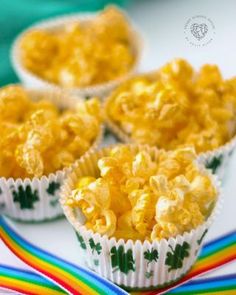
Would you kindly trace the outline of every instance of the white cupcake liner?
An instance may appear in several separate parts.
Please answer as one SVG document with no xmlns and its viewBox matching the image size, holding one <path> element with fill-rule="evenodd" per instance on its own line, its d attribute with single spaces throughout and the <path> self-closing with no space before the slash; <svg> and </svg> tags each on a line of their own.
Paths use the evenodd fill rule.
<svg viewBox="0 0 236 295">
<path fill-rule="evenodd" d="M 217 174 L 220 179 L 223 179 L 230 158 L 233 153 L 236 146 L 236 134 L 232 139 L 223 145 L 213 150 L 205 152 L 198 154 L 198 159 L 200 163 L 204 164 L 207 168 L 212 170 L 213 174 Z M 104 103 L 104 107 L 106 115 L 105 122 L 107 126 L 112 132 L 121 142 L 128 143 L 138 143 L 133 139 L 116 123 L 108 116 L 106 111 L 111 100 L 111 97 L 108 97 Z"/>
<path fill-rule="evenodd" d="M 11 61 L 14 69 L 22 83 L 28 87 L 49 89 L 47 88 L 56 89 L 64 89 L 69 93 L 74 95 L 78 97 L 85 98 L 93 96 L 103 97 L 116 87 L 136 73 L 140 62 L 142 49 L 143 47 L 143 42 L 140 35 L 130 20 L 131 28 L 131 40 L 134 51 L 135 56 L 136 56 L 134 64 L 128 72 L 122 76 L 118 78 L 105 83 L 85 87 L 63 88 L 63 87 L 43 79 L 32 72 L 25 68 L 21 61 L 20 47 L 20 43 L 23 36 L 30 31 L 34 29 L 43 29 L 54 30 L 59 28 L 66 24 L 72 23 L 78 21 L 85 21 L 90 19 L 94 17 L 98 13 L 80 13 L 78 14 L 73 14 L 51 18 L 45 21 L 37 22 L 37 23 L 21 33 L 16 39 L 13 44 L 11 51 Z"/>
<path fill-rule="evenodd" d="M 234 151 L 236 146 L 236 137 L 235 135 L 232 139 L 225 144 L 216 149 L 204 153 L 200 153 L 198 156 L 199 162 L 203 164 L 209 169 L 211 169 L 213 173 L 218 175 L 217 176 L 221 179 L 223 179 L 227 166 Z"/>
<path fill-rule="evenodd" d="M 83 215 L 79 210 L 75 210 L 66 204 L 66 200 L 74 188 L 79 177 L 87 175 L 98 175 L 97 160 L 103 156 L 107 156 L 111 148 L 110 146 L 94 153 L 88 153 L 78 161 L 74 169 L 66 179 L 60 193 L 60 201 L 65 214 L 68 220 L 75 229 L 80 245 L 80 255 L 83 255 L 88 267 L 92 269 L 102 276 L 125 288 L 132 290 L 137 289 L 148 289 L 164 287 L 178 280 L 188 272 L 195 262 L 202 247 L 203 239 L 205 235 L 220 209 L 221 205 L 221 194 L 220 183 L 215 175 L 214 177 L 209 171 L 199 164 L 200 169 L 211 178 L 212 182 L 217 189 L 218 197 L 217 201 L 212 213 L 205 223 L 195 229 L 173 238 L 152 242 L 146 241 L 142 242 L 138 240 L 137 241 L 109 238 L 106 235 L 102 236 L 89 230 L 83 225 L 84 221 Z M 166 261 L 168 256 L 172 257 L 173 251 L 180 245 L 185 245 L 187 253 L 178 267 L 174 261 Z M 156 158 L 157 152 L 157 148 L 138 145 L 130 145 L 130 148 L 136 151 L 144 148 L 151 153 L 152 157 Z M 156 260 L 149 261 L 144 254 L 156 250 Z M 127 255 L 119 259 L 115 256 L 112 264 L 112 253 L 116 255 L 118 249 Z"/>
<path fill-rule="evenodd" d="M 72 167 L 66 167 L 62 170 L 52 173 L 47 176 L 43 176 L 39 178 L 35 177 L 31 179 L 27 178 L 23 179 L 19 178 L 17 179 L 0 177 L 0 213 L 19 221 L 28 222 L 38 222 L 55 219 L 64 215 L 63 214 L 59 201 L 59 190 L 65 177 Z M 33 100 L 45 99 L 49 100 L 62 109 L 69 106 L 73 108 L 77 102 L 79 101 L 61 91 L 52 91 L 27 89 L 27 91 Z M 103 135 L 103 127 L 101 126 L 98 136 L 87 152 L 94 150 L 100 145 Z"/>
</svg>

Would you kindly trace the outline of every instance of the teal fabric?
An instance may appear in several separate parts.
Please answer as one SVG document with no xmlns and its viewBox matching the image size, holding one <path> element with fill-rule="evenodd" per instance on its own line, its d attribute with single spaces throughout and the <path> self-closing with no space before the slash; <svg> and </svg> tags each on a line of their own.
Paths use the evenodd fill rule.
<svg viewBox="0 0 236 295">
<path fill-rule="evenodd" d="M 115 0 L 111 1 L 105 0 L 1 0 L 0 11 L 0 86 L 5 85 L 9 83 L 13 83 L 18 81 L 17 77 L 12 68 L 9 57 L 11 45 L 14 39 L 21 31 L 35 22 L 53 16 L 61 15 L 69 13 L 74 13 L 82 11 L 95 11 L 101 9 L 108 4 L 111 3 L 123 6 L 127 0 Z"/>
</svg>

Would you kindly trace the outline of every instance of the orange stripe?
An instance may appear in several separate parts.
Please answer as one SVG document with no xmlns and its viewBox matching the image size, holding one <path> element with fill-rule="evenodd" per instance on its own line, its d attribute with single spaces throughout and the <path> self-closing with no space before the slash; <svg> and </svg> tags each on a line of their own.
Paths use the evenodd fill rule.
<svg viewBox="0 0 236 295">
<path fill-rule="evenodd" d="M 0 287 L 8 287 L 11 289 L 15 287 L 25 291 L 25 292 L 29 292 L 33 294 L 42 295 L 42 294 L 53 295 L 62 295 L 63 293 L 59 291 L 49 288 L 28 282 L 23 281 L 10 278 L 1 277 Z"/>
</svg>

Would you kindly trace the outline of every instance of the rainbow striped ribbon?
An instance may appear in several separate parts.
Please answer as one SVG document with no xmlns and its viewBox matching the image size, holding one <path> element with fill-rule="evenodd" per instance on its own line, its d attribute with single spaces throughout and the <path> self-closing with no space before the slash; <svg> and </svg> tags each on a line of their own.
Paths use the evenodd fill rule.
<svg viewBox="0 0 236 295">
<path fill-rule="evenodd" d="M 0 216 L 0 236 L 4 242 L 12 252 L 24 262 L 71 294 L 84 294 L 88 295 L 93 294 L 128 294 L 127 292 L 108 281 L 98 276 L 94 273 L 66 261 L 36 247 L 25 240 L 12 230 L 6 222 Z M 170 287 L 154 291 L 135 293 L 131 294 L 148 295 L 161 294 L 165 293 L 171 289 L 183 284 L 193 278 L 223 265 L 236 259 L 236 231 L 235 231 L 205 245 L 201 254 L 197 262 L 191 271 L 180 281 Z"/>
<path fill-rule="evenodd" d="M 45 294 L 50 295 L 65 295 L 66 293 L 58 287 L 52 283 L 38 275 L 30 271 L 21 270 L 13 267 L 2 265 L 0 268 L 0 276 L 1 280 L 0 287 L 9 290 L 13 290 L 21 293 L 33 295 Z M 206 294 L 227 295 L 236 294 L 236 274 L 231 275 L 219 276 L 218 277 L 201 279 L 194 280 L 165 294 L 177 294 L 181 295 L 200 294 Z"/>
<path fill-rule="evenodd" d="M 203 294 L 220 295 L 218 294 L 227 295 L 231 295 L 236 294 L 236 274 L 233 274 L 229 275 L 220 276 L 212 278 L 199 279 L 192 281 L 169 292 L 166 294 L 177 294 L 182 295 L 199 294 Z"/>
<path fill-rule="evenodd" d="M 67 293 L 61 289 L 57 286 L 37 274 L 30 271 L 22 270 L 13 267 L 2 265 L 0 265 L 0 287 L 4 289 L 18 292 L 23 294 L 36 295 L 42 294 L 53 295 L 64 295 Z"/>
<path fill-rule="evenodd" d="M 99 276 L 93 272 L 68 262 L 33 245 L 20 236 L 6 223 L 2 217 L 0 217 L 0 236 L 8 248 L 20 259 L 39 273 L 55 283 L 70 294 L 77 295 L 81 294 L 92 295 L 115 295 L 119 294 L 127 295 L 128 293 L 119 287 L 107 280 Z"/>
</svg>

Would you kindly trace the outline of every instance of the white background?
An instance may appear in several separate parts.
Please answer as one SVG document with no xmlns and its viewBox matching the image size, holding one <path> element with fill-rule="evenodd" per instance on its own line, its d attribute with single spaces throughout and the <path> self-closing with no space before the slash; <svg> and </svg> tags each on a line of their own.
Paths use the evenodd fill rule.
<svg viewBox="0 0 236 295">
<path fill-rule="evenodd" d="M 215 1 L 203 0 L 199 1 L 187 0 L 165 0 L 160 1 L 142 0 L 133 0 L 133 4 L 128 7 L 128 12 L 143 34 L 146 45 L 144 54 L 140 69 L 147 71 L 158 67 L 174 57 L 184 57 L 197 68 L 204 63 L 215 63 L 219 65 L 225 78 L 236 75 L 236 0 Z M 49 251 L 75 263 L 80 263 L 80 258 L 77 253 L 78 247 L 74 233 L 68 223 L 63 220 L 36 225 L 28 225 L 16 223 L 13 224 L 19 233 L 35 244 Z M 224 181 L 224 206 L 216 221 L 207 236 L 207 240 L 211 239 L 236 228 L 236 155 L 235 153 L 227 170 Z M 196 15 L 203 15 L 211 19 L 215 26 L 215 33 L 213 41 L 207 46 L 198 48 L 191 46 L 185 39 L 184 30 L 184 26 L 188 19 Z M 4 246 L 0 240 L 0 264 L 2 263 L 24 268 L 28 268 L 12 255 Z M 216 271 L 213 275 L 216 275 L 236 272 L 236 265 L 235 263 Z"/>
</svg>

